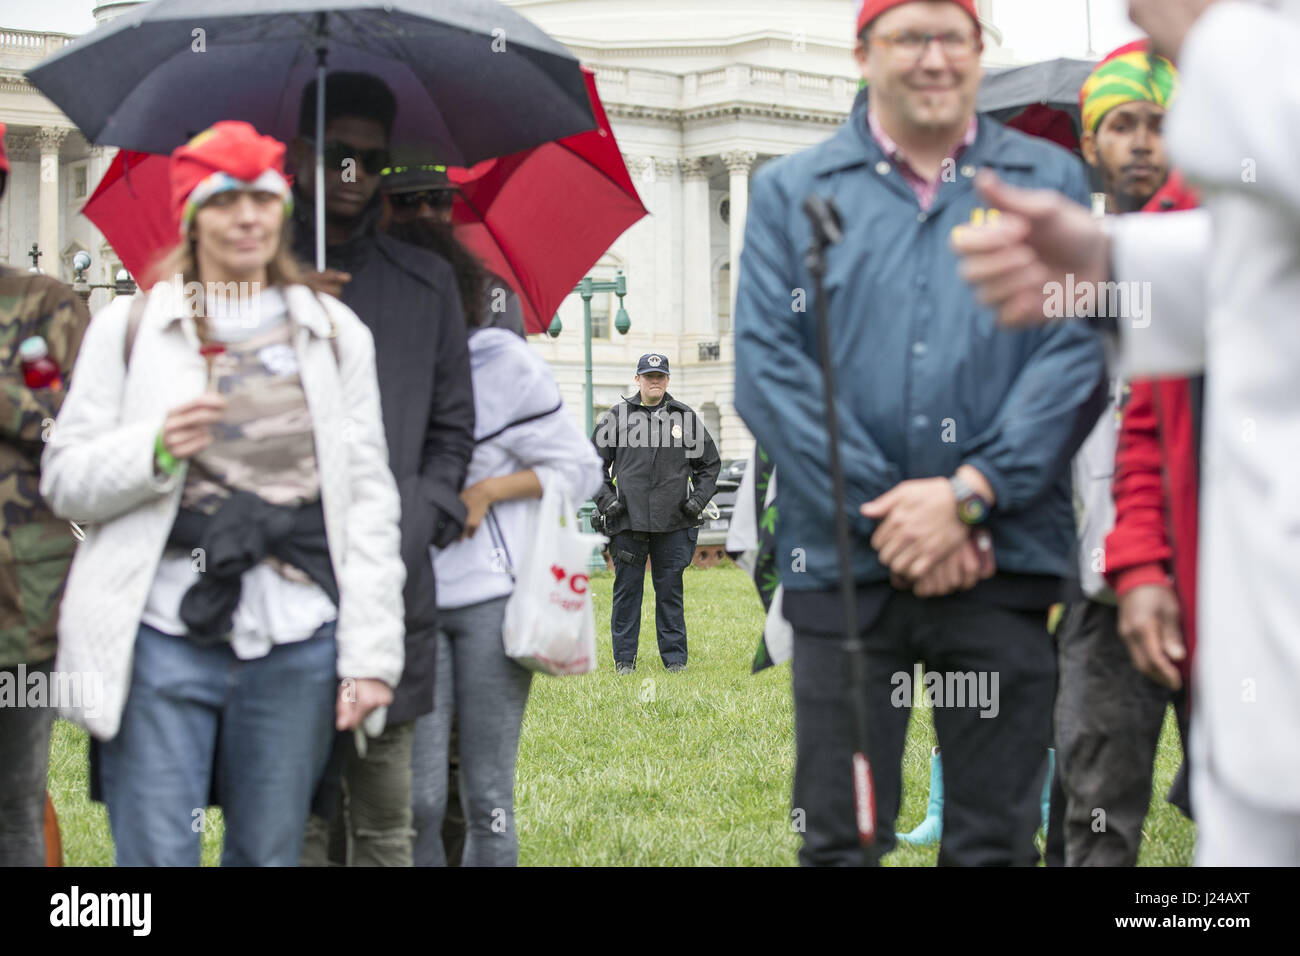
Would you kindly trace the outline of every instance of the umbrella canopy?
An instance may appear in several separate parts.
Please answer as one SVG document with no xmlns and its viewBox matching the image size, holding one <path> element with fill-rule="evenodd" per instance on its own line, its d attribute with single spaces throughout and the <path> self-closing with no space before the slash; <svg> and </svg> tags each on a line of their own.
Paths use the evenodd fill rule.
<svg viewBox="0 0 1300 956">
<path fill-rule="evenodd" d="M 491 0 L 177 0 L 156 0 L 127 12 L 66 46 L 26 74 L 28 79 L 56 104 L 92 142 L 166 154 L 218 120 L 239 119 L 285 142 L 298 133 L 299 101 L 304 87 L 317 76 L 319 50 L 329 71 L 358 71 L 376 75 L 392 89 L 398 105 L 391 146 L 432 149 L 447 163 L 466 165 L 590 129 L 595 125 L 578 62 L 565 48 L 519 14 Z"/>
<path fill-rule="evenodd" d="M 559 305 L 596 261 L 626 229 L 647 214 L 628 172 L 596 91 L 594 74 L 584 70 L 587 91 L 598 129 L 484 163 L 470 169 L 448 169 L 448 179 L 459 188 L 451 214 L 458 240 L 477 255 L 486 268 L 502 277 L 520 297 L 528 332 L 544 332 Z"/>
<path fill-rule="evenodd" d="M 995 119 L 1061 143 L 1060 119 L 1050 117 L 1049 111 L 1065 115 L 1070 123 L 1076 145 L 1082 130 L 1079 105 L 1080 88 L 1096 65 L 1094 61 L 1082 59 L 1058 58 L 1015 67 L 987 70 L 978 94 L 977 109 Z M 1014 121 L 1027 111 L 1031 115 L 1018 126 Z M 1057 128 L 1050 134 L 1045 131 L 1053 128 L 1053 122 Z"/>
<path fill-rule="evenodd" d="M 179 223 L 174 220 L 170 203 L 169 157 L 121 149 L 115 157 L 95 190 L 81 211 L 105 236 L 129 272 L 141 283 L 148 281 L 148 271 L 158 256 L 179 241 Z"/>
<path fill-rule="evenodd" d="M 316 129 L 316 268 L 325 268 L 324 126 L 326 70 L 370 73 L 387 83 L 398 105 L 390 147 L 431 148 L 455 163 L 469 163 L 593 128 L 577 59 L 535 26 L 493 0 L 445 0 L 437 8 L 428 0 L 226 0 L 217 8 L 208 0 L 155 0 L 90 32 L 27 73 L 27 78 L 68 115 L 91 141 L 164 154 L 219 120 L 236 118 L 287 142 L 303 128 Z M 317 81 L 314 124 L 299 124 L 301 94 L 312 78 Z"/>
<path fill-rule="evenodd" d="M 456 237 L 519 295 L 528 332 L 544 332 L 554 312 L 579 280 L 622 233 L 647 213 L 633 184 L 597 94 L 593 73 L 585 72 L 585 89 L 599 129 L 467 168 L 449 168 L 447 178 L 458 190 L 453 210 Z M 177 242 L 178 228 L 169 203 L 168 156 L 123 150 L 117 155 L 82 211 L 103 233 L 132 274 L 147 282 L 148 269 L 160 254 Z"/>
</svg>

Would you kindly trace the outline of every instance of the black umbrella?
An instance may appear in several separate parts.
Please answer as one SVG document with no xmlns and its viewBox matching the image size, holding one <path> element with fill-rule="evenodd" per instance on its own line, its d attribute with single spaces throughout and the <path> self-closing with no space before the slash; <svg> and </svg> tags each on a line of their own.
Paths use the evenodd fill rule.
<svg viewBox="0 0 1300 956">
<path fill-rule="evenodd" d="M 369 72 L 386 82 L 398 103 L 392 138 L 393 149 L 431 149 L 445 164 L 463 166 L 592 129 L 596 126 L 579 63 L 567 50 L 524 17 L 491 0 L 153 0 L 84 35 L 27 73 L 27 78 L 71 119 L 92 142 L 166 154 L 219 119 L 245 120 L 262 132 L 286 141 L 298 133 L 299 98 L 309 81 L 318 79 L 317 124 L 324 116 L 325 70 Z M 316 135 L 317 268 L 324 265 L 323 136 Z"/>
<path fill-rule="evenodd" d="M 1094 61 L 1082 59 L 1058 58 L 1014 67 L 988 69 L 981 84 L 977 100 L 977 110 L 1001 122 L 1010 121 L 1030 107 L 1036 105 L 1068 114 L 1077 137 L 1081 129 L 1079 94 L 1081 87 L 1096 65 Z"/>
</svg>

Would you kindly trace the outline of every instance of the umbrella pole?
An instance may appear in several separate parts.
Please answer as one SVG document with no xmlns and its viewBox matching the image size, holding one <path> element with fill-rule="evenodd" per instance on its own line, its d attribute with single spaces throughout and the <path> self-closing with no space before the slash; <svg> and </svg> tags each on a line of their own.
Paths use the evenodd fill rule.
<svg viewBox="0 0 1300 956">
<path fill-rule="evenodd" d="M 835 529 L 839 568 L 841 602 L 849 666 L 851 706 L 853 712 L 856 748 L 852 758 L 852 777 L 857 830 L 864 855 L 870 863 L 868 848 L 875 842 L 875 812 L 874 785 L 868 755 L 868 723 L 866 701 L 866 673 L 865 644 L 858 630 L 856 591 L 853 571 L 849 521 L 845 510 L 846 494 L 835 401 L 835 378 L 830 346 L 828 303 L 824 286 L 827 247 L 840 241 L 843 236 L 839 214 L 832 200 L 809 194 L 802 206 L 813 227 L 813 241 L 806 254 L 805 263 L 814 280 L 819 356 L 823 374 Z"/>
<path fill-rule="evenodd" d="M 325 95 L 327 49 L 322 40 L 316 49 L 317 59 L 317 87 L 315 119 L 315 255 L 317 272 L 325 270 L 325 201 L 324 156 Z"/>
</svg>

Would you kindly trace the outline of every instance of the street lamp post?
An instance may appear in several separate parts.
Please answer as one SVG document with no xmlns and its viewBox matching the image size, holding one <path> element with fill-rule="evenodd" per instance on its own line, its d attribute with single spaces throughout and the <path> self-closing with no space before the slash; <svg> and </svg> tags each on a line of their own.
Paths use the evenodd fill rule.
<svg viewBox="0 0 1300 956">
<path fill-rule="evenodd" d="M 98 288 L 112 289 L 115 295 L 134 295 L 138 289 L 126 269 L 119 269 L 113 283 L 88 283 L 84 274 L 91 264 L 91 256 L 83 250 L 75 254 L 73 261 L 74 277 L 72 288 L 87 303 L 92 291 Z"/>
<path fill-rule="evenodd" d="M 619 298 L 619 307 L 614 324 L 620 335 L 625 335 L 630 328 L 630 320 L 623 301 L 626 294 L 626 277 L 619 269 L 613 281 L 593 280 L 590 276 L 582 278 L 573 291 L 582 297 L 584 310 L 585 396 L 585 433 L 590 436 L 594 431 L 594 402 L 592 352 L 592 326 L 591 301 L 595 294 L 612 292 Z M 588 532 L 593 530 L 594 503 L 589 499 L 579 510 L 583 526 Z M 562 324 L 557 312 L 547 330 L 547 334 L 554 339 L 562 332 Z M 593 553 L 592 568 L 604 567 L 600 558 Z"/>
</svg>

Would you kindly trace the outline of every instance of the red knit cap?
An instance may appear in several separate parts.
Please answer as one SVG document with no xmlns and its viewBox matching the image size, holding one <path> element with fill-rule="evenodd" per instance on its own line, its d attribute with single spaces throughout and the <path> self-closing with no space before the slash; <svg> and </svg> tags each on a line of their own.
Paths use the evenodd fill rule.
<svg viewBox="0 0 1300 956">
<path fill-rule="evenodd" d="M 184 232 L 198 206 L 216 192 L 232 188 L 257 188 L 280 193 L 291 202 L 283 165 L 286 146 L 274 138 L 259 134 L 253 126 L 243 121 L 219 121 L 174 151 L 171 156 L 170 171 L 172 213 Z"/>
<path fill-rule="evenodd" d="M 858 15 L 855 34 L 860 36 L 863 30 L 869 23 L 888 10 L 916 0 L 857 0 Z M 968 13 L 974 22 L 976 27 L 977 36 L 981 34 L 981 29 L 976 8 L 975 0 L 947 0 L 955 3 Z"/>
<path fill-rule="evenodd" d="M 4 138 L 6 130 L 6 125 L 0 122 L 0 171 L 8 174 L 10 170 L 10 166 L 5 149 L 4 142 Z"/>
</svg>

